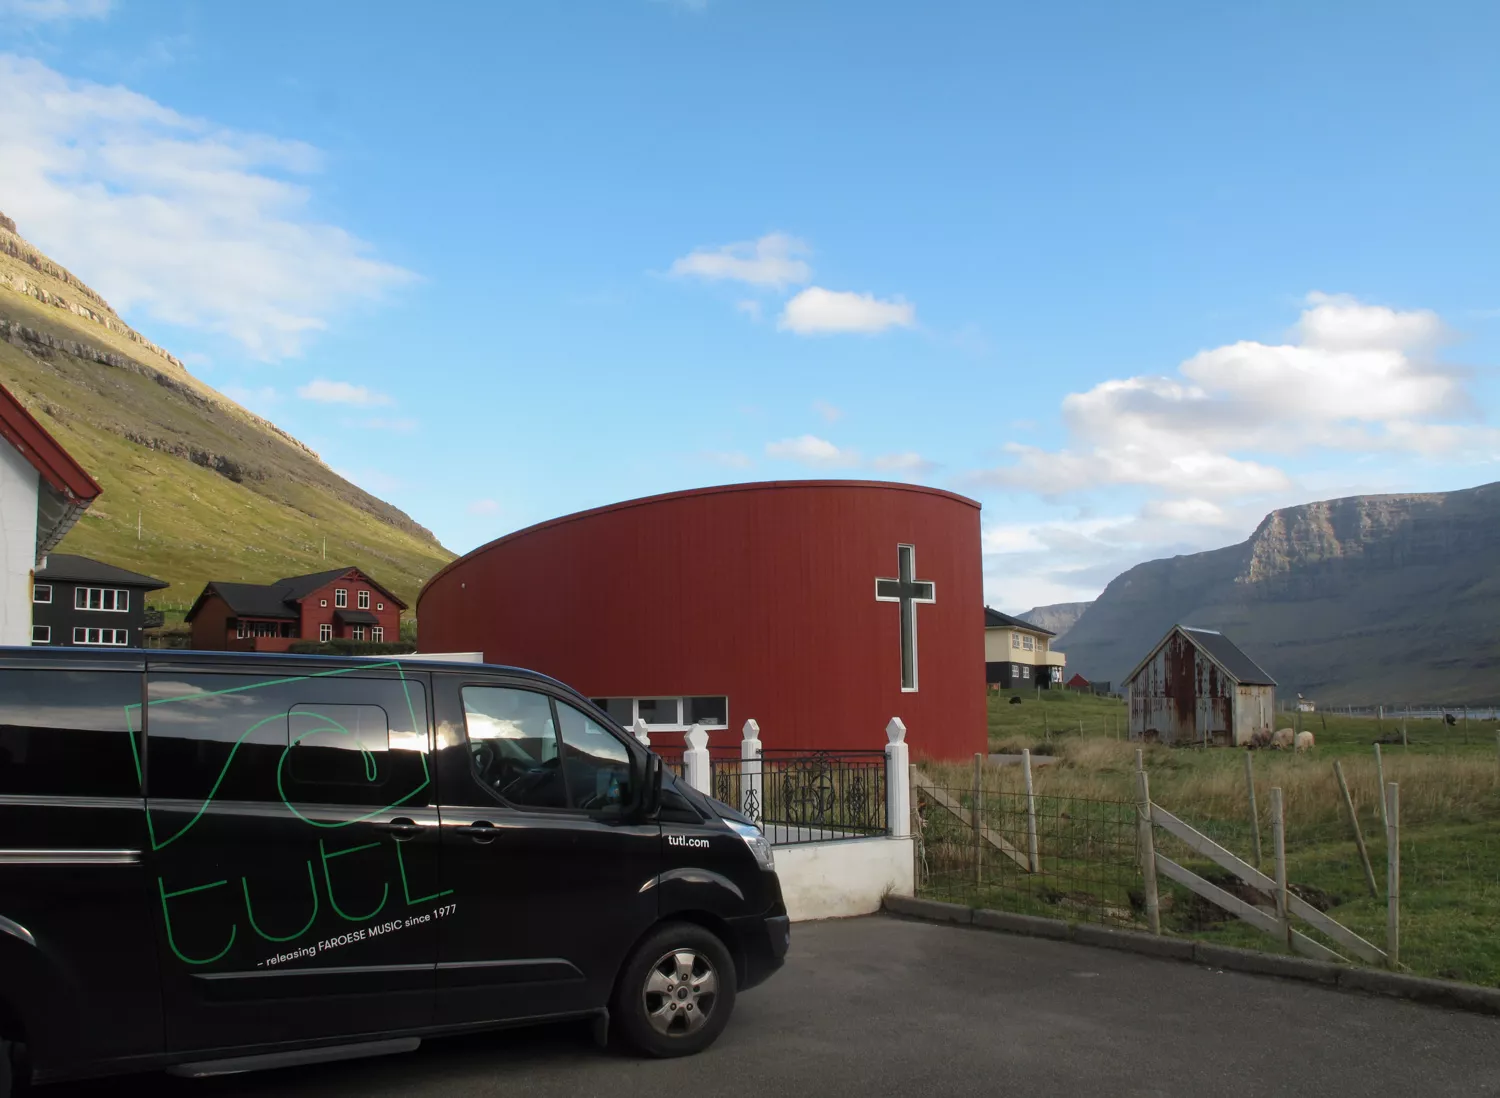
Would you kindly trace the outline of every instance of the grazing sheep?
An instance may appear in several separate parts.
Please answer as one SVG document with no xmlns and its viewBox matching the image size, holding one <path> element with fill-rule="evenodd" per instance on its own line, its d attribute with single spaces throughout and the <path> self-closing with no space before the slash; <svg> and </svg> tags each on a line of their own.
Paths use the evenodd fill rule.
<svg viewBox="0 0 1500 1098">
<path fill-rule="evenodd" d="M 1262 749 L 1268 747 L 1272 740 L 1272 731 L 1268 728 L 1262 728 L 1256 730 L 1252 735 L 1249 745 L 1252 749 Z"/>
<path fill-rule="evenodd" d="M 1276 731 L 1272 739 L 1272 747 L 1279 750 L 1283 750 L 1292 749 L 1294 745 L 1294 730 L 1288 727 L 1279 729 Z"/>
<path fill-rule="evenodd" d="M 1296 752 L 1302 752 L 1310 750 L 1314 747 L 1315 743 L 1314 734 L 1310 731 L 1304 730 L 1295 734 L 1294 748 Z"/>
</svg>

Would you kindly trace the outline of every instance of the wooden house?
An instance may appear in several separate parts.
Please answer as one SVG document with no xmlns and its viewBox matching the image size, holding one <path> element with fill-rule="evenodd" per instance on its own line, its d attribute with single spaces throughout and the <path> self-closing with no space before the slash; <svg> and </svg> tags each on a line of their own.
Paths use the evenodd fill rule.
<svg viewBox="0 0 1500 1098">
<path fill-rule="evenodd" d="M 1250 743 L 1258 730 L 1270 735 L 1275 717 L 1275 681 L 1221 632 L 1177 625 L 1146 656 L 1124 682 L 1130 710 L 1131 739 L 1180 745 L 1189 744 L 1242 746 Z"/>
</svg>

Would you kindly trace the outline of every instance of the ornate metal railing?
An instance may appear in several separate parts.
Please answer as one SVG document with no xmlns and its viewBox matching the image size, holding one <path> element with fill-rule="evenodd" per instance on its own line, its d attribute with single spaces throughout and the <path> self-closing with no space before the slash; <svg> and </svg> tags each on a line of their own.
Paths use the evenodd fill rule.
<svg viewBox="0 0 1500 1098">
<path fill-rule="evenodd" d="M 765 749 L 761 755 L 759 781 L 752 781 L 747 800 L 762 799 L 752 815 L 777 845 L 863 838 L 887 832 L 886 760 L 883 751 L 806 751 Z"/>
</svg>

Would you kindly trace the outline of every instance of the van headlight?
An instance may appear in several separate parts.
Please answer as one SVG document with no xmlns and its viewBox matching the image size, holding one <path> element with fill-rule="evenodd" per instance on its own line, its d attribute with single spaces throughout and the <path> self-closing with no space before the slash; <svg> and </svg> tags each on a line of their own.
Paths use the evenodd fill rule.
<svg viewBox="0 0 1500 1098">
<path fill-rule="evenodd" d="M 774 857 L 770 841 L 757 827 L 734 821 L 725 821 L 746 843 L 762 868 L 769 871 L 774 871 Z"/>
</svg>

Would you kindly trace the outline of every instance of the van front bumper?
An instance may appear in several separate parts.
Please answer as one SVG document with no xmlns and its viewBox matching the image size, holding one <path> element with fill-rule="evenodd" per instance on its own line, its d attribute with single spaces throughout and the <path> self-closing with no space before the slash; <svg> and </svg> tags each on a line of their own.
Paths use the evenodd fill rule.
<svg viewBox="0 0 1500 1098">
<path fill-rule="evenodd" d="M 756 916 L 733 921 L 743 950 L 745 966 L 740 990 L 753 987 L 763 982 L 783 965 L 790 943 L 790 921 L 786 914 Z"/>
</svg>

